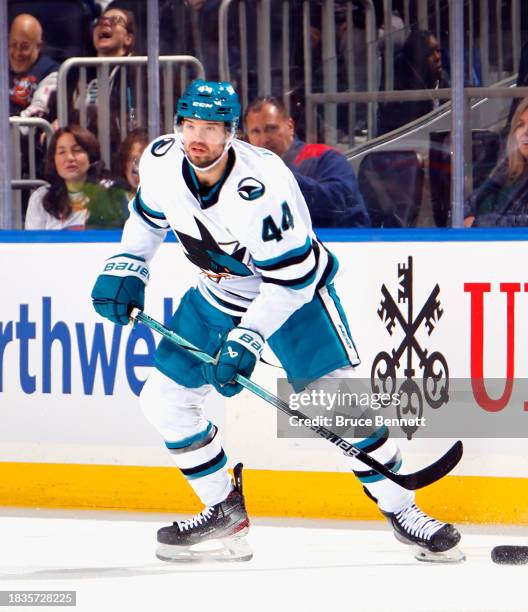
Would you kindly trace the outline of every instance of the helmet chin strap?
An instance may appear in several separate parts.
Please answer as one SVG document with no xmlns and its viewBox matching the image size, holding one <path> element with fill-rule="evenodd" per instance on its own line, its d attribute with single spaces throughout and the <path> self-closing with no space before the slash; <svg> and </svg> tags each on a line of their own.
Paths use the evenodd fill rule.
<svg viewBox="0 0 528 612">
<path fill-rule="evenodd" d="M 180 132 L 177 132 L 180 140 L 181 149 L 186 159 L 189 164 L 195 171 L 202 172 L 206 172 L 210 171 L 218 165 L 231 146 L 236 133 L 236 128 L 231 128 L 230 134 L 225 143 L 223 152 L 221 153 L 219 157 L 208 166 L 202 167 L 195 165 L 190 159 L 186 152 L 184 147 L 183 138 Z"/>
</svg>

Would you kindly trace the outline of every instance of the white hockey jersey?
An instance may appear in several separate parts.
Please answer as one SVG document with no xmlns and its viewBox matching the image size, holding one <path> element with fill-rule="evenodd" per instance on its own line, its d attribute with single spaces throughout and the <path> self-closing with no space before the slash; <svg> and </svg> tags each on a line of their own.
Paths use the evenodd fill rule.
<svg viewBox="0 0 528 612">
<path fill-rule="evenodd" d="M 146 148 L 140 162 L 140 187 L 130 206 L 130 215 L 123 230 L 122 251 L 150 260 L 170 229 L 174 231 L 189 260 L 201 270 L 197 286 L 204 298 L 215 307 L 233 316 L 241 318 L 241 325 L 258 332 L 267 339 L 299 308 L 312 299 L 316 290 L 331 281 L 337 271 L 338 261 L 317 239 L 312 229 L 309 211 L 294 176 L 277 155 L 235 139 L 228 153 L 228 163 L 223 177 L 214 187 L 205 189 L 199 185 L 192 167 L 186 162 L 178 136 L 170 134 L 158 138 Z"/>
</svg>

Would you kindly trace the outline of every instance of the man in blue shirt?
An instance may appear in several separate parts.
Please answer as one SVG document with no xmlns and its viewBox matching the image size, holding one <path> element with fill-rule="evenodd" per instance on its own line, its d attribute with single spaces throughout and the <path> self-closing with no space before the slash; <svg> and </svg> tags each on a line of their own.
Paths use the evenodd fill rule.
<svg viewBox="0 0 528 612">
<path fill-rule="evenodd" d="M 270 150 L 280 156 L 293 173 L 307 202 L 314 226 L 321 227 L 370 227 L 371 223 L 352 168 L 343 155 L 332 147 L 322 144 L 307 144 L 296 137 L 294 122 L 281 101 L 274 97 L 258 98 L 250 104 L 245 114 L 245 124 L 247 136 L 250 143 Z"/>
<path fill-rule="evenodd" d="M 41 53 L 43 42 L 43 34 L 40 22 L 30 14 L 21 14 L 14 19 L 10 28 L 8 42 L 9 78 L 10 116 L 18 115 L 25 117 L 48 117 L 50 96 L 56 91 L 58 64 L 53 59 Z"/>
</svg>

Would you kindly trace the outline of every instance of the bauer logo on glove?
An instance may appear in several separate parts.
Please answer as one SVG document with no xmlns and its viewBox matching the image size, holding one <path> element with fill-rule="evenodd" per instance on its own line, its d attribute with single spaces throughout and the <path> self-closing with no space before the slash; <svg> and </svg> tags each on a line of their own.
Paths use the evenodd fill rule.
<svg viewBox="0 0 528 612">
<path fill-rule="evenodd" d="M 130 262 L 128 256 L 125 260 L 121 257 L 116 261 L 109 261 L 104 265 L 103 273 L 111 273 L 115 274 L 122 273 L 121 275 L 138 274 L 143 277 L 148 281 L 150 277 L 148 267 L 137 262 Z"/>
<path fill-rule="evenodd" d="M 106 261 L 102 272 L 97 279 L 91 294 L 93 305 L 96 312 L 116 324 L 125 325 L 129 324 L 129 315 L 133 307 L 143 310 L 145 286 L 149 279 L 149 272 L 148 265 L 143 258 L 128 254 L 120 254 Z"/>
</svg>

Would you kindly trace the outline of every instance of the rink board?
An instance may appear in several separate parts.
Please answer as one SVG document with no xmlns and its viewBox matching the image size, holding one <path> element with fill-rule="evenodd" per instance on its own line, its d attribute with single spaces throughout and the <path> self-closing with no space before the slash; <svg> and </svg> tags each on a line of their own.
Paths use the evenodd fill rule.
<svg viewBox="0 0 528 612">
<path fill-rule="evenodd" d="M 0 401 L 3 417 L 0 432 L 0 505 L 91 507 L 192 511 L 199 506 L 171 462 L 158 435 L 141 415 L 137 394 L 150 369 L 150 358 L 158 339 L 146 330 L 132 332 L 103 321 L 92 311 L 89 294 L 103 259 L 118 251 L 117 233 L 31 233 L 30 241 L 27 233 L 5 232 L 0 237 L 0 282 L 4 289 L 0 314 Z M 433 317 L 431 334 L 424 325 L 414 332 L 419 345 L 444 356 L 451 377 L 469 378 L 480 359 L 486 377 L 505 378 L 508 362 L 515 378 L 528 378 L 528 276 L 525 270 L 527 244 L 524 233 L 505 230 L 501 232 L 322 232 L 322 237 L 341 262 L 342 273 L 336 284 L 362 359 L 357 375 L 368 378 L 377 353 L 396 349 L 403 333 L 396 325 L 391 336 L 379 313 L 383 286 L 398 304 L 399 274 L 412 266 L 412 297 L 416 314 L 437 286 L 441 315 Z M 373 518 L 378 516 L 340 456 L 323 440 L 277 439 L 275 409 L 246 393 L 224 404 L 222 397 L 210 398 L 207 413 L 221 428 L 230 464 L 242 459 L 247 469 L 248 503 L 255 514 Z M 464 438 L 466 454 L 452 476 L 420 493 L 424 506 L 446 508 L 449 520 L 496 521 L 528 523 L 528 516 L 515 500 L 526 499 L 528 470 L 524 427 L 520 426 L 512 438 Z M 152 265 L 152 280 L 147 291 L 146 312 L 161 320 L 167 320 L 183 292 L 195 281 L 195 271 L 176 244 L 164 243 Z M 403 439 L 399 442 L 410 469 L 416 469 L 441 455 L 454 439 Z M 254 379 L 274 392 L 280 370 L 260 365 Z M 513 414 L 528 421 L 523 404 L 509 402 L 495 414 L 498 419 Z M 476 340 L 481 325 L 481 345 Z M 403 318 L 407 307 L 399 305 Z"/>
</svg>

